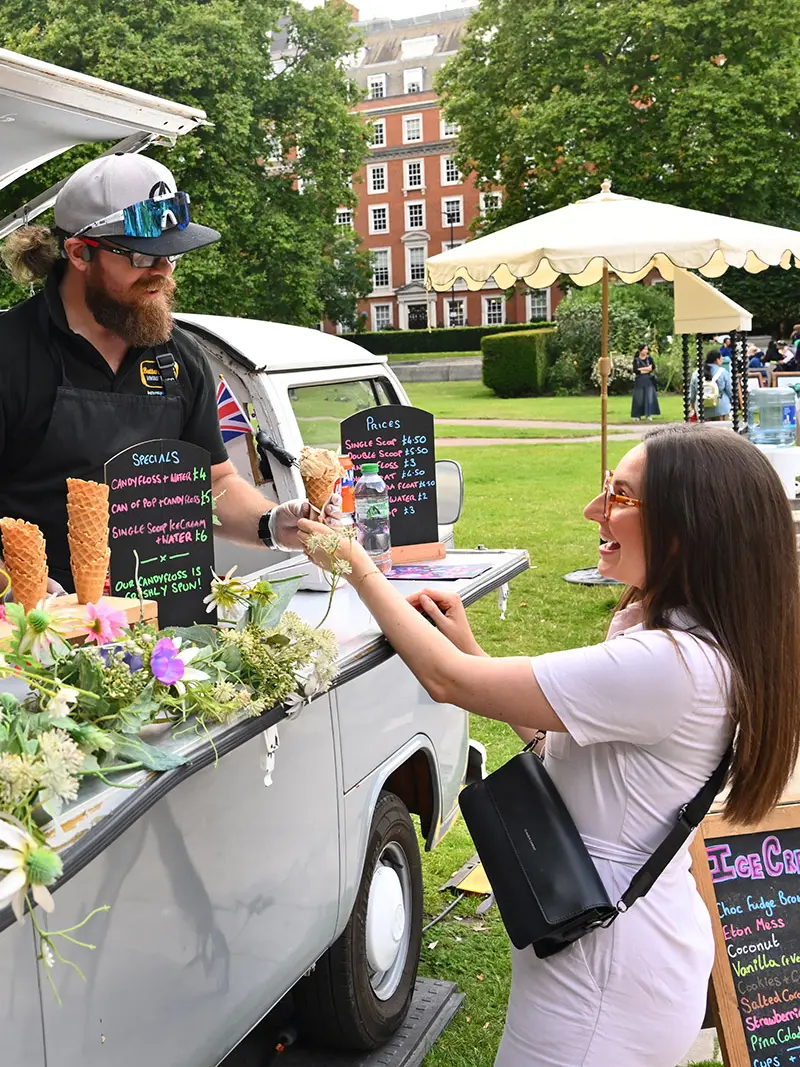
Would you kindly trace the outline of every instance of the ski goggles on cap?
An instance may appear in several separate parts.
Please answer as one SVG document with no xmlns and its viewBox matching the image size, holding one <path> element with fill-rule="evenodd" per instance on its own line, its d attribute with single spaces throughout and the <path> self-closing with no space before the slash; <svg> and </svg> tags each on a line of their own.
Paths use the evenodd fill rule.
<svg viewBox="0 0 800 1067">
<path fill-rule="evenodd" d="M 166 197 L 142 200 L 103 218 L 96 220 L 79 230 L 73 236 L 78 237 L 98 227 L 120 222 L 124 225 L 123 234 L 114 235 L 139 238 L 159 238 L 166 229 L 176 228 L 183 231 L 190 223 L 190 198 L 188 193 L 179 191 Z"/>
</svg>

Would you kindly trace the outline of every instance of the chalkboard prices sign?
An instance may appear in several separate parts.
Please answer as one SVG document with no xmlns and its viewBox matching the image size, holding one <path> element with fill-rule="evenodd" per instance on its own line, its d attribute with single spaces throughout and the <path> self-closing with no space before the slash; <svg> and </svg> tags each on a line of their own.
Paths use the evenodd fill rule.
<svg viewBox="0 0 800 1067">
<path fill-rule="evenodd" d="M 705 821 L 705 857 L 693 847 L 695 878 L 711 912 L 717 948 L 712 985 L 723 1055 L 730 1067 L 800 1067 L 800 824 L 800 804 L 780 806 L 766 823 L 749 833 L 730 832 L 718 816 L 718 829 L 714 829 L 714 816 Z"/>
<path fill-rule="evenodd" d="M 393 546 L 426 544 L 438 541 L 438 529 L 433 415 L 425 411 L 404 405 L 387 405 L 364 410 L 341 422 L 341 447 L 344 454 L 350 455 L 358 477 L 363 462 L 377 462 L 383 479 L 389 488 L 391 541 Z"/>
<path fill-rule="evenodd" d="M 158 439 L 137 445 L 120 452 L 105 464 L 105 476 L 109 489 L 111 572 L 111 592 L 113 596 L 137 598 L 137 580 L 144 598 L 158 601 L 158 618 L 160 627 L 191 625 L 196 622 L 216 622 L 215 615 L 206 613 L 204 598 L 209 593 L 214 559 L 210 455 L 207 450 L 183 441 Z"/>
</svg>

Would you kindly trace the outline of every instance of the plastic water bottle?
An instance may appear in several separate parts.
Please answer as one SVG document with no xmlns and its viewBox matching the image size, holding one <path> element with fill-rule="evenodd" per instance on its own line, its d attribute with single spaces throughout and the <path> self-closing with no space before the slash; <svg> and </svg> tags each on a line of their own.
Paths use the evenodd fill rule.
<svg viewBox="0 0 800 1067">
<path fill-rule="evenodd" d="M 378 569 L 385 573 L 391 569 L 391 548 L 389 514 L 389 490 L 379 474 L 379 465 L 375 463 L 363 463 L 362 474 L 355 486 L 355 515 L 358 540 L 372 559 Z"/>
<path fill-rule="evenodd" d="M 796 398 L 794 390 L 788 386 L 778 388 L 760 388 L 752 390 L 749 395 L 749 416 L 748 420 L 750 441 L 758 445 L 771 445 L 785 447 L 793 446 L 796 442 Z"/>
</svg>

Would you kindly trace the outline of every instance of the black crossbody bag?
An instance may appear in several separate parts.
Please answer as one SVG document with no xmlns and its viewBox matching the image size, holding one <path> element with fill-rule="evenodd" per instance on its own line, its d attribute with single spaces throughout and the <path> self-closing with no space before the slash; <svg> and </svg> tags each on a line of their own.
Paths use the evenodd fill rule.
<svg viewBox="0 0 800 1067">
<path fill-rule="evenodd" d="M 463 789 L 459 799 L 461 810 L 491 885 L 502 919 L 512 942 L 518 950 L 531 946 L 538 957 L 545 958 L 558 953 L 595 928 L 608 926 L 635 901 L 646 894 L 708 812 L 726 777 L 732 754 L 730 746 L 712 775 L 692 800 L 679 809 L 674 827 L 635 875 L 616 906 L 611 902 L 591 857 L 563 801 L 541 760 L 529 747 L 486 778 Z"/>
</svg>

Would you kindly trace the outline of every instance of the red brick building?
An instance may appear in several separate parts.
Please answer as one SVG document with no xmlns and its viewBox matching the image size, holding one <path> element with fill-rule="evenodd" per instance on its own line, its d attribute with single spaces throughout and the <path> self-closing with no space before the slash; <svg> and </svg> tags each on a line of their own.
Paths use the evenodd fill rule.
<svg viewBox="0 0 800 1067">
<path fill-rule="evenodd" d="M 365 43 L 351 62 L 350 75 L 367 95 L 356 109 L 371 126 L 372 142 L 367 163 L 353 179 L 358 201 L 355 211 L 340 209 L 338 223 L 354 227 L 373 258 L 373 290 L 358 309 L 367 316 L 367 329 L 476 325 L 550 319 L 561 294 L 559 290 L 520 290 L 509 302 L 491 278 L 480 291 L 470 293 L 460 281 L 450 293 L 426 293 L 424 260 L 470 238 L 472 224 L 482 213 L 493 210 L 503 191 L 479 192 L 472 176 L 459 175 L 454 159 L 459 129 L 445 122 L 432 84 L 437 71 L 459 48 L 469 11 L 448 11 L 409 19 L 385 19 L 354 23 Z"/>
</svg>

